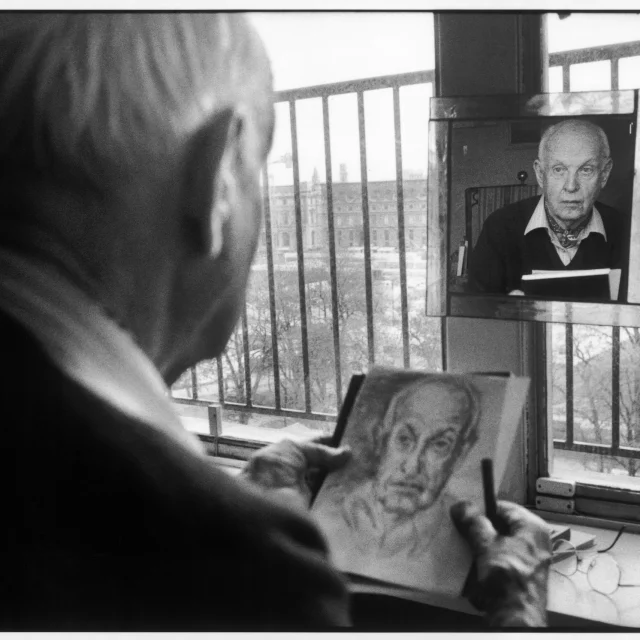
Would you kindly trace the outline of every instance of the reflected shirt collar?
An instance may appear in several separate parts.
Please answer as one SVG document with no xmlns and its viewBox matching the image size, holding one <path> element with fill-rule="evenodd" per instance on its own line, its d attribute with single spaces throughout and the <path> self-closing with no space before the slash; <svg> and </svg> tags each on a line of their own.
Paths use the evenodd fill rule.
<svg viewBox="0 0 640 640">
<path fill-rule="evenodd" d="M 105 314 L 102 308 L 59 272 L 42 262 L 5 249 L 0 249 L 0 308 L 27 329 L 37 340 L 57 366 L 75 381 L 123 413 L 163 431 L 188 448 L 203 452 L 197 439 L 183 427 L 171 404 L 167 387 L 157 369 L 132 338 Z"/>
<path fill-rule="evenodd" d="M 524 233 L 526 235 L 535 229 L 542 228 L 547 230 L 551 239 L 555 239 L 555 235 L 548 223 L 544 206 L 544 197 L 541 197 L 529 221 Z M 578 243 L 585 239 L 591 233 L 600 233 L 606 241 L 607 237 L 602 218 L 595 205 L 593 208 L 593 214 L 589 223 L 580 233 Z"/>
</svg>

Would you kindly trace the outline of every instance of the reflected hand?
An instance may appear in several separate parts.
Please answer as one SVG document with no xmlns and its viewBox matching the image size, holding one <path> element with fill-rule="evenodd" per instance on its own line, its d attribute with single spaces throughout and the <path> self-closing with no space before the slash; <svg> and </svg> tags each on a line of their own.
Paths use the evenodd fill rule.
<svg viewBox="0 0 640 640">
<path fill-rule="evenodd" d="M 295 441 L 287 439 L 267 446 L 256 452 L 247 462 L 242 473 L 242 477 L 279 497 L 305 508 L 309 506 L 312 493 L 308 480 L 309 474 L 315 470 L 333 471 L 344 466 L 351 457 L 351 450 L 345 446 L 337 448 L 326 446 L 331 437 L 322 437 L 306 441 Z"/>
<path fill-rule="evenodd" d="M 468 595 L 472 604 L 485 613 L 491 626 L 546 626 L 546 610 L 548 569 L 551 556 L 551 542 L 547 525 L 539 518 L 523 507 L 506 501 L 499 501 L 496 525 L 500 531 L 471 503 L 461 502 L 452 507 L 451 516 L 457 529 L 470 547 L 476 564 L 476 577 L 469 584 Z"/>
<path fill-rule="evenodd" d="M 509 292 L 508 295 L 513 296 L 523 296 L 526 294 L 521 290 L 516 289 Z"/>
</svg>

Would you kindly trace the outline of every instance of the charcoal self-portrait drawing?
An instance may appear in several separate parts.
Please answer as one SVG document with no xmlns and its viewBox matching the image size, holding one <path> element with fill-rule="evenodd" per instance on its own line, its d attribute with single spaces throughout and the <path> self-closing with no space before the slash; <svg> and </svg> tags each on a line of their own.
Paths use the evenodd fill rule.
<svg viewBox="0 0 640 640">
<path fill-rule="evenodd" d="M 479 411 L 477 392 L 464 378 L 422 378 L 391 396 L 383 416 L 373 426 L 373 455 L 377 462 L 373 476 L 343 498 L 340 512 L 358 547 L 364 552 L 384 556 L 404 555 L 412 557 L 424 554 L 444 536 L 451 535 L 448 511 L 455 498 L 447 492 L 447 483 L 464 459 L 476 440 Z"/>
</svg>

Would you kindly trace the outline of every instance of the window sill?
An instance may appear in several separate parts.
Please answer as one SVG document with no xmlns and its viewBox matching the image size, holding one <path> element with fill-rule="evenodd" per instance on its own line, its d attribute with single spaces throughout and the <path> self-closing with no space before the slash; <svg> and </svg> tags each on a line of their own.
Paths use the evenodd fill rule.
<svg viewBox="0 0 640 640">
<path fill-rule="evenodd" d="M 640 608 L 636 605 L 640 599 L 640 587 L 620 588 L 609 596 L 599 594 L 590 587 L 584 573 L 579 572 L 569 578 L 551 570 L 549 580 L 549 599 L 548 606 L 550 626 L 589 626 L 593 624 L 602 624 L 627 627 L 640 627 Z M 625 532 L 614 548 L 609 554 L 615 558 L 621 568 L 621 581 L 625 583 L 640 584 L 640 525 L 577 515 L 569 515 L 540 511 L 535 512 L 546 521 L 561 523 L 569 526 L 574 530 L 596 536 L 596 544 L 598 548 L 604 548 L 614 540 L 615 533 L 624 523 L 626 527 Z"/>
</svg>

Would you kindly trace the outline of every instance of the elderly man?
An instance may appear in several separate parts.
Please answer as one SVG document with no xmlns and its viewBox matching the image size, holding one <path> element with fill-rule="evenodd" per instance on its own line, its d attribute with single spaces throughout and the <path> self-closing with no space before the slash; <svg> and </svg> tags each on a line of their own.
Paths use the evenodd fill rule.
<svg viewBox="0 0 640 640">
<path fill-rule="evenodd" d="M 343 506 L 345 521 L 357 533 L 356 540 L 360 540 L 370 550 L 372 545 L 377 545 L 378 553 L 395 556 L 399 553 L 414 556 L 426 553 L 431 545 L 439 549 L 439 542 L 451 535 L 449 513 L 453 500 L 445 491 L 447 483 L 454 470 L 463 460 L 477 438 L 476 430 L 479 416 L 477 392 L 463 380 L 438 378 L 422 379 L 407 387 L 392 397 L 383 420 L 375 434 L 380 461 L 375 477 L 359 491 L 349 495 Z"/>
<path fill-rule="evenodd" d="M 4 205 L 0 220 L 0 321 L 3 361 L 0 382 L 3 417 L 3 497 L 0 629 L 78 630 L 297 629 L 350 623 L 345 584 L 328 562 L 325 542 L 301 506 L 306 497 L 303 479 L 309 465 L 337 466 L 345 462 L 345 452 L 313 443 L 276 445 L 257 455 L 239 481 L 216 469 L 196 438 L 184 431 L 170 403 L 167 388 L 186 367 L 220 354 L 238 317 L 260 226 L 259 170 L 269 149 L 273 123 L 269 65 L 259 40 L 238 14 L 0 14 L 0 175 Z M 455 519 L 491 578 L 498 557 L 511 566 L 513 579 L 530 586 L 529 568 L 541 566 L 547 543 L 540 521 L 515 506 L 515 526 L 505 538 L 524 552 L 526 562 L 504 556 L 480 514 L 461 504 Z M 534 598 L 535 609 L 544 611 L 543 591 Z M 505 596 L 490 605 L 501 611 Z"/>
<path fill-rule="evenodd" d="M 523 289 L 522 276 L 538 270 L 562 271 L 605 268 L 622 269 L 628 237 L 624 216 L 614 209 L 596 201 L 610 174 L 613 165 L 606 135 L 600 127 L 586 120 L 568 119 L 550 127 L 543 133 L 534 167 L 543 195 L 514 203 L 492 213 L 485 222 L 477 242 L 470 256 L 469 280 L 472 290 L 490 293 L 521 294 Z M 590 298 L 609 299 L 609 288 L 606 280 L 599 289 L 588 292 Z"/>
</svg>

